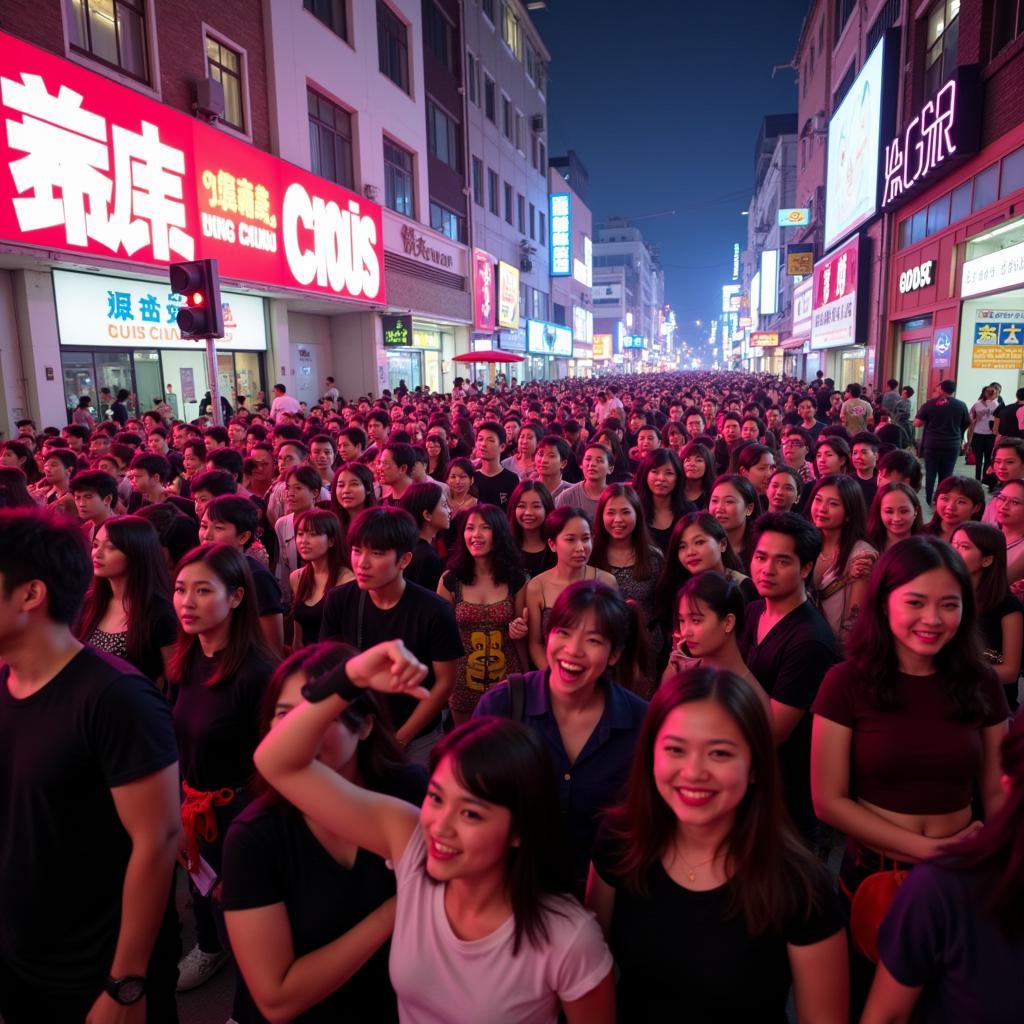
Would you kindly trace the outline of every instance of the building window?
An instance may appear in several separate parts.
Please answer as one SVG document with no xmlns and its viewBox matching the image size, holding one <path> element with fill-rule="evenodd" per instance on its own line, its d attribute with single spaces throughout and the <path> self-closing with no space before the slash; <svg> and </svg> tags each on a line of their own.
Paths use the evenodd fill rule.
<svg viewBox="0 0 1024 1024">
<path fill-rule="evenodd" d="M 867 34 L 865 53 L 870 54 L 887 30 L 896 24 L 901 14 L 902 0 L 888 0 L 876 17 Z"/>
<path fill-rule="evenodd" d="M 383 147 L 385 179 L 385 203 L 391 209 L 410 218 L 415 217 L 415 209 L 413 187 L 413 154 L 403 149 L 386 138 Z"/>
<path fill-rule="evenodd" d="M 957 64 L 957 52 L 960 0 L 940 0 L 928 16 L 926 43 L 927 47 L 925 63 L 925 98 L 935 95 L 946 81 L 952 76 Z"/>
<path fill-rule="evenodd" d="M 533 319 L 542 320 L 546 321 L 548 317 L 548 294 L 537 289 L 533 289 L 532 297 L 532 303 Z"/>
<path fill-rule="evenodd" d="M 454 28 L 436 4 L 431 4 L 427 10 L 425 29 L 426 42 L 429 49 L 443 66 L 451 73 L 455 73 L 454 61 L 455 47 Z"/>
<path fill-rule="evenodd" d="M 303 4 L 304 8 L 344 40 L 348 41 L 348 32 L 346 0 L 304 0 Z"/>
<path fill-rule="evenodd" d="M 431 227 L 452 240 L 458 242 L 462 241 L 462 217 L 455 212 L 431 200 L 430 207 Z"/>
<path fill-rule="evenodd" d="M 502 39 L 518 60 L 522 60 L 522 35 L 520 21 L 511 3 L 503 4 L 504 12 L 502 24 Z"/>
<path fill-rule="evenodd" d="M 65 0 L 70 44 L 72 49 L 85 54 L 142 82 L 148 82 L 149 75 L 144 7 L 146 0 Z"/>
<path fill-rule="evenodd" d="M 991 54 L 993 58 L 997 55 L 1011 42 L 1024 32 L 1024 2 L 1020 0 L 996 0 L 994 7 Z"/>
<path fill-rule="evenodd" d="M 529 203 L 529 214 L 528 221 L 529 235 L 531 239 L 536 240 L 536 232 L 535 228 L 536 220 L 536 209 L 533 203 Z"/>
<path fill-rule="evenodd" d="M 467 51 L 467 59 L 466 63 L 467 77 L 467 91 L 469 100 L 475 105 L 480 106 L 479 71 L 479 61 L 472 52 Z"/>
<path fill-rule="evenodd" d="M 225 110 L 221 120 L 242 132 L 246 131 L 243 97 L 242 70 L 242 58 L 240 54 L 214 39 L 208 36 L 206 40 L 206 47 L 208 70 L 209 76 L 220 82 L 224 90 Z"/>
<path fill-rule="evenodd" d="M 484 107 L 485 115 L 492 123 L 496 123 L 496 93 L 494 80 L 485 72 L 484 75 Z"/>
<path fill-rule="evenodd" d="M 857 0 L 836 0 L 835 7 L 836 11 L 835 26 L 835 40 L 838 41 L 846 25 L 857 5 Z"/>
<path fill-rule="evenodd" d="M 499 214 L 499 179 L 497 173 L 488 168 L 488 207 L 490 212 L 498 217 Z"/>
<path fill-rule="evenodd" d="M 833 114 L 852 87 L 857 75 L 857 67 L 855 61 L 847 70 L 844 74 L 833 96 Z"/>
<path fill-rule="evenodd" d="M 504 185 L 504 213 L 506 222 L 511 225 L 513 224 L 513 188 L 507 181 Z"/>
<path fill-rule="evenodd" d="M 525 214 L 526 204 L 525 197 L 519 193 L 517 196 L 517 223 L 519 234 L 525 234 L 526 227 L 525 224 L 526 218 Z"/>
<path fill-rule="evenodd" d="M 546 214 L 542 211 L 538 211 L 538 240 L 540 244 L 546 246 L 547 237 L 546 218 Z"/>
<path fill-rule="evenodd" d="M 347 188 L 354 188 L 352 115 L 311 89 L 307 88 L 307 99 L 310 139 L 310 168 L 312 172 Z"/>
<path fill-rule="evenodd" d="M 380 71 L 406 93 L 410 93 L 408 59 L 408 36 L 407 27 L 389 7 L 381 0 L 377 0 L 377 23 L 379 66 Z"/>
<path fill-rule="evenodd" d="M 493 25 L 495 22 L 495 0 L 481 0 L 481 8 L 483 13 Z"/>
<path fill-rule="evenodd" d="M 514 119 L 514 142 L 516 147 L 520 152 L 524 152 L 524 146 L 523 142 L 524 136 L 524 121 L 523 114 L 517 110 Z"/>
<path fill-rule="evenodd" d="M 459 125 L 432 102 L 427 107 L 428 146 L 430 154 L 444 163 L 455 171 L 461 171 L 461 151 Z"/>
<path fill-rule="evenodd" d="M 502 99 L 503 123 L 503 131 L 505 135 L 509 140 L 513 140 L 513 124 L 512 107 L 510 99 L 503 94 Z"/>
<path fill-rule="evenodd" d="M 481 160 L 476 157 L 472 157 L 472 185 L 474 201 L 477 205 L 482 207 L 484 203 L 483 190 L 483 165 Z"/>
<path fill-rule="evenodd" d="M 547 170 L 546 151 L 546 146 L 544 142 L 538 139 L 538 159 L 539 163 L 538 170 L 542 175 L 546 175 Z"/>
</svg>

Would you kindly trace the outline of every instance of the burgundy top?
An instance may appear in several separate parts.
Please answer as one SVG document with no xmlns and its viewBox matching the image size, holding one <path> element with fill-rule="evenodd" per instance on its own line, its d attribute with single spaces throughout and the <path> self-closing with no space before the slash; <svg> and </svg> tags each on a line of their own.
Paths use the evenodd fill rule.
<svg viewBox="0 0 1024 1024">
<path fill-rule="evenodd" d="M 1005 721 L 1009 714 L 1005 696 L 994 674 L 986 676 L 980 683 L 989 710 L 981 721 L 970 723 L 953 720 L 951 704 L 938 675 L 914 676 L 899 673 L 898 696 L 902 706 L 892 711 L 876 710 L 848 661 L 832 667 L 824 678 L 811 710 L 817 715 L 853 730 L 850 795 L 899 814 L 949 814 L 971 804 L 972 782 L 980 776 L 983 758 L 982 729 Z"/>
</svg>

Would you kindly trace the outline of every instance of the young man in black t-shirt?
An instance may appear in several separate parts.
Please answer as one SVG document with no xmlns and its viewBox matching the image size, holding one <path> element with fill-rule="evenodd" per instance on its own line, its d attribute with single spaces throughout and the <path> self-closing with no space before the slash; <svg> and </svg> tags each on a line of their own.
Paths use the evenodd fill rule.
<svg viewBox="0 0 1024 1024">
<path fill-rule="evenodd" d="M 153 1018 L 173 1019 L 178 938 L 170 893 L 180 830 L 177 753 L 169 708 L 152 683 L 126 663 L 80 643 L 69 630 L 90 582 L 91 564 L 83 533 L 75 521 L 50 518 L 37 511 L 0 511 L 0 782 L 0 1014 L 8 1024 L 81 1024 L 82 1020 L 144 1022 L 148 1006 Z"/>
<path fill-rule="evenodd" d="M 474 483 L 480 503 L 493 504 L 504 510 L 520 479 L 516 473 L 501 466 L 501 454 L 506 442 L 506 434 L 503 427 L 497 422 L 489 421 L 481 424 L 477 431 L 475 453 L 481 464 L 475 476 Z"/>
<path fill-rule="evenodd" d="M 739 640 L 745 663 L 767 693 L 771 702 L 771 726 L 778 753 L 787 806 L 800 832 L 813 843 L 817 831 L 810 791 L 810 763 L 811 707 L 825 672 L 839 660 L 834 636 L 825 618 L 807 599 L 805 585 L 823 545 L 820 532 L 798 513 L 764 513 L 754 526 L 751 577 L 761 598 L 748 605 L 744 631 Z"/>
<path fill-rule="evenodd" d="M 435 594 L 403 578 L 419 533 L 413 517 L 403 509 L 377 507 L 364 510 L 355 520 L 347 533 L 355 581 L 333 588 L 326 597 L 320 640 L 339 640 L 365 650 L 383 640 L 400 639 L 429 669 L 424 685 L 430 692 L 430 697 L 421 701 L 399 694 L 388 698 L 396 735 L 414 761 L 425 763 L 430 750 L 441 736 L 441 716 L 454 683 L 457 662 L 465 653 L 451 605 Z"/>
</svg>

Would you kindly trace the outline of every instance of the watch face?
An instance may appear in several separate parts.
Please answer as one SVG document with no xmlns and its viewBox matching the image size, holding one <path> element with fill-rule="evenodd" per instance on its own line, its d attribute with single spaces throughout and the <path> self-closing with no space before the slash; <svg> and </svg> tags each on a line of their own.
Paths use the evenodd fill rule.
<svg viewBox="0 0 1024 1024">
<path fill-rule="evenodd" d="M 117 983 L 117 1001 L 126 1005 L 134 1003 L 141 999 L 145 992 L 145 981 L 141 978 L 133 978 L 129 977 Z"/>
</svg>

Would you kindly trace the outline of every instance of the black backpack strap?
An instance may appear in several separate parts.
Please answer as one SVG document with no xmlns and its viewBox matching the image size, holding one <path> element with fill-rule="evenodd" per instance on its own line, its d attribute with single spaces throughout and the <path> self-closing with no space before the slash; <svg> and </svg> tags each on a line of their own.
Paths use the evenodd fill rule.
<svg viewBox="0 0 1024 1024">
<path fill-rule="evenodd" d="M 512 721 L 523 722 L 525 715 L 526 689 L 525 684 L 525 676 L 521 673 L 513 673 L 507 678 L 509 704 L 508 709 L 508 716 Z"/>
</svg>

